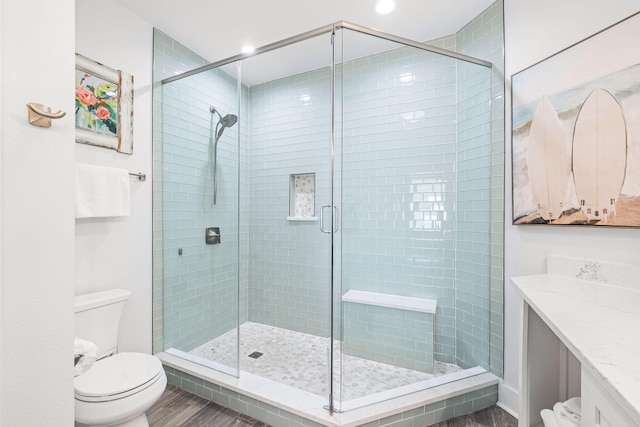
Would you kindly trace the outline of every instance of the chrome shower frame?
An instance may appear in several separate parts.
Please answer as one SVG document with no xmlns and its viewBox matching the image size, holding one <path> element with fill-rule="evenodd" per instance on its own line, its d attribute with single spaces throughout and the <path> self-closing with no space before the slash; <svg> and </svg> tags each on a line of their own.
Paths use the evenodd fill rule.
<svg viewBox="0 0 640 427">
<path fill-rule="evenodd" d="M 413 47 L 426 51 L 443 55 L 490 68 L 492 67 L 492 63 L 481 59 L 476 58 L 456 52 L 421 43 L 405 38 L 348 22 L 346 21 L 340 21 L 272 43 L 256 49 L 252 52 L 238 54 L 167 78 L 160 81 L 163 85 L 238 61 L 262 54 L 328 33 L 335 33 L 336 30 L 342 29 L 346 29 Z"/>
</svg>

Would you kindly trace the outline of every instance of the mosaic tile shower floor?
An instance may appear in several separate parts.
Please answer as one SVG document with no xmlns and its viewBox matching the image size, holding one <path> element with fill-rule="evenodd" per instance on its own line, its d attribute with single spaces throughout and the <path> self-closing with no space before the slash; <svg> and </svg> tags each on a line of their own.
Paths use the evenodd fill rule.
<svg viewBox="0 0 640 427">
<path fill-rule="evenodd" d="M 327 396 L 328 392 L 328 339 L 316 336 L 252 322 L 244 322 L 240 328 L 240 370 L 245 371 L 322 396 Z M 346 355 L 340 356 L 339 343 L 335 343 L 334 364 L 337 369 L 342 365 L 343 378 L 337 378 L 334 392 L 339 399 L 349 400 L 411 384 L 462 370 L 455 365 L 436 362 L 434 375 Z M 236 366 L 235 350 L 237 341 L 236 331 L 233 330 L 193 350 L 189 354 L 229 366 Z M 258 358 L 252 358 L 247 356 L 256 351 L 264 354 Z"/>
</svg>

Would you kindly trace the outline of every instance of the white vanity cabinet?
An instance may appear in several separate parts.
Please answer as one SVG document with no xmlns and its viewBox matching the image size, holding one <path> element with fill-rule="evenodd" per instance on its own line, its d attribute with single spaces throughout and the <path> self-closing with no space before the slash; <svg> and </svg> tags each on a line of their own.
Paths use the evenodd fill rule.
<svg viewBox="0 0 640 427">
<path fill-rule="evenodd" d="M 639 427 L 625 412 L 615 399 L 608 394 L 597 382 L 596 378 L 589 372 L 583 368 L 581 377 L 582 383 L 581 393 L 582 409 L 582 427 Z"/>
<path fill-rule="evenodd" d="M 541 409 L 552 409 L 555 403 L 576 396 L 581 396 L 582 427 L 640 427 L 640 286 L 637 279 L 640 275 L 640 267 L 614 263 L 604 263 L 561 257 L 548 257 L 548 274 L 511 278 L 512 282 L 522 297 L 521 335 L 520 393 L 519 427 L 542 426 Z"/>
</svg>

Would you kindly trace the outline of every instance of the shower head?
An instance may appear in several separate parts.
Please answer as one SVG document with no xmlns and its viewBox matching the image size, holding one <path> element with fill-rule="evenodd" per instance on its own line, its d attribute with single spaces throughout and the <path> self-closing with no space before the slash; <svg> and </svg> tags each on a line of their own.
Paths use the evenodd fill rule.
<svg viewBox="0 0 640 427">
<path fill-rule="evenodd" d="M 220 122 L 224 127 L 231 127 L 237 123 L 238 117 L 232 114 L 228 114 L 223 117 L 221 117 Z"/>
<path fill-rule="evenodd" d="M 219 118 L 219 124 L 221 124 L 225 127 L 232 127 L 236 123 L 238 118 L 236 115 L 230 114 L 223 116 L 220 113 L 215 107 L 210 107 L 210 112 L 213 113 L 217 114 Z"/>
<path fill-rule="evenodd" d="M 231 114 L 227 114 L 224 116 L 221 115 L 215 107 L 211 106 L 209 111 L 218 115 L 219 119 L 218 123 L 216 125 L 216 132 L 215 134 L 217 138 L 220 138 L 225 128 L 234 126 L 239 118 L 235 115 Z M 217 127 L 221 125 L 220 129 Z"/>
</svg>

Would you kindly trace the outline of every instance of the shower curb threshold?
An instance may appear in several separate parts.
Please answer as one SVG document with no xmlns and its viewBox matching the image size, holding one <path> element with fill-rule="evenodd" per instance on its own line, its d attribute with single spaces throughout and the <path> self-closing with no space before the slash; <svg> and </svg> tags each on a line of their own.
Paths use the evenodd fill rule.
<svg viewBox="0 0 640 427">
<path fill-rule="evenodd" d="M 473 368 L 467 371 L 471 375 L 457 380 L 401 395 L 383 401 L 348 409 L 349 401 L 343 403 L 344 412 L 331 415 L 323 408 L 327 403 L 327 398 L 261 377 L 244 371 L 239 378 L 162 351 L 156 355 L 164 365 L 227 389 L 239 394 L 268 404 L 301 417 L 329 427 L 353 427 L 394 415 L 498 384 L 501 381 L 499 377 L 480 368 Z M 366 398 L 356 399 L 361 405 Z"/>
</svg>

